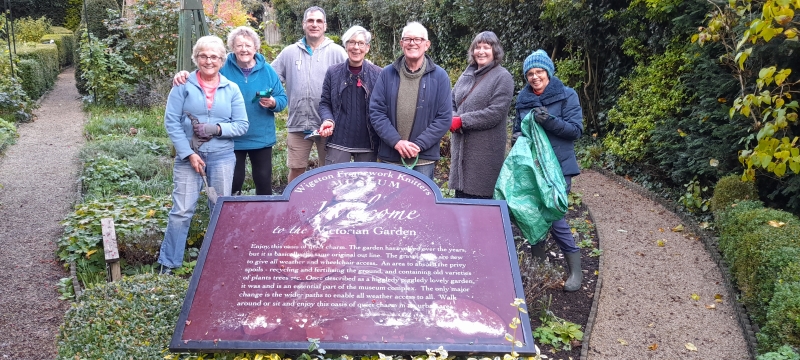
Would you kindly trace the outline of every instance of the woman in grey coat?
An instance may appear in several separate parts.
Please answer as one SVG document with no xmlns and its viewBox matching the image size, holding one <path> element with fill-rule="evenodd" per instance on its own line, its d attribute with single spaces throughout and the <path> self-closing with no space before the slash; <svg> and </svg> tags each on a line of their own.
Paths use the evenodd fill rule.
<svg viewBox="0 0 800 360">
<path fill-rule="evenodd" d="M 456 198 L 492 198 L 496 181 L 504 161 L 507 135 L 506 130 L 507 117 L 514 90 L 513 76 L 501 65 L 504 53 L 497 36 L 489 30 L 478 34 L 471 43 L 467 55 L 469 65 L 457 81 L 453 89 L 453 121 L 451 127 L 451 160 L 449 180 L 449 187 L 456 190 Z"/>
</svg>

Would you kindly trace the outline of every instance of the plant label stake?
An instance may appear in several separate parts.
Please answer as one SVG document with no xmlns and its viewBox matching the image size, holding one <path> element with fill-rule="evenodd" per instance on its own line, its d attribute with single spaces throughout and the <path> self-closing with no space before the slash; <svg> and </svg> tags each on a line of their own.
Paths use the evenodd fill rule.
<svg viewBox="0 0 800 360">
<path fill-rule="evenodd" d="M 105 260 L 111 271 L 111 283 L 121 279 L 121 270 L 119 260 L 119 255 L 113 218 L 102 218 L 101 222 Z"/>
</svg>

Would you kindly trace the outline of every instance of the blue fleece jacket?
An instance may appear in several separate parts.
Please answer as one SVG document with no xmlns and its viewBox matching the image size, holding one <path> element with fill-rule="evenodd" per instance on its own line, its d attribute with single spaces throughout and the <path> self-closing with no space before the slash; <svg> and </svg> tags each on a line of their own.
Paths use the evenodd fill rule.
<svg viewBox="0 0 800 360">
<path fill-rule="evenodd" d="M 230 81 L 238 85 L 243 97 L 249 123 L 248 133 L 234 139 L 234 150 L 250 150 L 271 147 L 276 143 L 276 131 L 274 113 L 282 111 L 286 107 L 288 102 L 286 94 L 277 74 L 261 53 L 255 55 L 256 64 L 248 76 L 245 76 L 236 62 L 235 54 L 230 53 L 220 72 Z M 253 101 L 258 91 L 263 91 L 272 88 L 272 96 L 276 102 L 275 109 L 268 109 L 261 106 L 258 100 Z"/>
<path fill-rule="evenodd" d="M 446 71 L 434 63 L 430 57 L 425 54 L 426 68 L 421 79 L 415 117 L 408 141 L 417 145 L 420 149 L 419 158 L 436 161 L 440 158 L 440 141 L 449 129 L 452 121 L 452 100 L 450 79 Z M 397 101 L 400 82 L 400 72 L 406 58 L 402 56 L 392 64 L 383 69 L 375 85 L 370 101 L 370 120 L 381 141 L 378 152 L 379 159 L 390 162 L 400 162 L 400 153 L 393 147 L 402 139 L 397 130 Z"/>
<path fill-rule="evenodd" d="M 240 136 L 246 133 L 248 128 L 248 121 L 241 92 L 236 84 L 229 81 L 224 75 L 220 75 L 220 81 L 215 93 L 211 109 L 207 107 L 204 92 L 198 82 L 197 77 L 197 71 L 190 74 L 186 83 L 172 88 L 168 97 L 165 114 L 165 126 L 167 133 L 173 144 L 179 157 L 183 159 L 194 153 L 190 144 L 193 132 L 191 121 L 185 112 L 187 112 L 198 118 L 200 123 L 219 124 L 221 131 L 221 135 L 212 137 L 210 141 L 203 143 L 200 147 L 200 151 L 207 152 L 233 151 L 233 137 Z"/>
</svg>

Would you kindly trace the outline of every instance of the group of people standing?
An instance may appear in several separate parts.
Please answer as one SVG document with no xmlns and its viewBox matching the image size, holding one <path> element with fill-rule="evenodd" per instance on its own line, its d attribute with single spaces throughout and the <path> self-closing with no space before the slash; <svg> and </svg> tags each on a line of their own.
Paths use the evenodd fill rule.
<svg viewBox="0 0 800 360">
<path fill-rule="evenodd" d="M 183 71 L 176 74 L 165 114 L 165 125 L 177 152 L 174 168 L 173 206 L 158 261 L 164 273 L 181 266 L 190 222 L 204 181 L 225 195 L 240 193 L 244 179 L 245 161 L 249 155 L 257 195 L 271 195 L 272 147 L 276 141 L 274 114 L 288 107 L 287 162 L 290 182 L 306 170 L 312 147 L 316 146 L 320 164 L 379 161 L 411 168 L 432 179 L 440 153 L 440 140 L 451 130 L 451 160 L 449 184 L 459 198 L 491 198 L 505 155 L 507 139 L 507 113 L 514 95 L 514 77 L 502 66 L 504 53 L 498 38 L 492 31 L 481 32 L 473 40 L 467 52 L 468 66 L 452 89 L 448 74 L 426 54 L 431 45 L 426 27 L 415 21 L 403 27 L 400 42 L 403 54 L 384 69 L 365 59 L 370 49 L 371 33 L 359 25 L 348 29 L 342 37 L 343 48 L 325 36 L 327 25 L 324 9 L 314 6 L 304 12 L 302 27 L 305 37 L 283 49 L 270 65 L 259 52 L 260 38 L 251 28 L 239 27 L 228 34 L 227 51 L 218 37 L 209 36 L 198 39 L 191 57 L 199 69 L 192 73 Z M 554 77 L 554 64 L 546 53 L 539 49 L 526 58 L 522 69 L 527 82 L 517 97 L 514 138 L 520 134 L 521 119 L 533 111 L 534 119 L 545 131 L 560 162 L 568 188 L 572 177 L 579 174 L 573 142 L 582 135 L 582 113 L 576 92 Z M 564 287 L 569 292 L 581 287 L 580 254 L 565 220 L 554 223 L 551 234 L 569 262 L 570 275 Z M 533 248 L 534 256 L 545 257 L 542 246 Z"/>
</svg>

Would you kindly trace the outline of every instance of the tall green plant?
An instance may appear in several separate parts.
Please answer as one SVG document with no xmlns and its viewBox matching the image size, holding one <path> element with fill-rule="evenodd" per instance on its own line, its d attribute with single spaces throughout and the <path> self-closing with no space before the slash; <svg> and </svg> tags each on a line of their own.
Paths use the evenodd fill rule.
<svg viewBox="0 0 800 360">
<path fill-rule="evenodd" d="M 94 97 L 95 101 L 102 103 L 114 104 L 118 94 L 126 85 L 134 81 L 137 73 L 136 69 L 126 63 L 120 54 L 113 49 L 108 47 L 107 43 L 99 40 L 92 35 L 87 36 L 85 32 L 82 37 L 80 49 L 80 64 L 83 71 L 81 76 L 86 82 L 86 87 Z"/>
<path fill-rule="evenodd" d="M 796 47 L 790 44 L 798 41 L 798 22 L 795 18 L 795 11 L 800 8 L 800 4 L 785 0 L 737 0 L 716 6 L 708 15 L 708 21 L 691 40 L 702 44 L 716 42 L 722 44 L 726 50 L 720 60 L 732 69 L 734 77 L 740 82 L 741 91 L 730 108 L 730 117 L 738 115 L 748 120 L 752 131 L 742 142 L 744 147 L 738 155 L 745 168 L 742 179 L 755 180 L 757 169 L 781 178 L 790 170 L 794 175 L 800 174 L 800 144 L 798 140 L 798 103 L 791 95 L 797 93 L 800 80 L 790 75 L 797 65 L 797 56 L 790 52 L 781 54 L 782 50 Z M 776 52 L 782 56 L 776 57 Z"/>
</svg>

